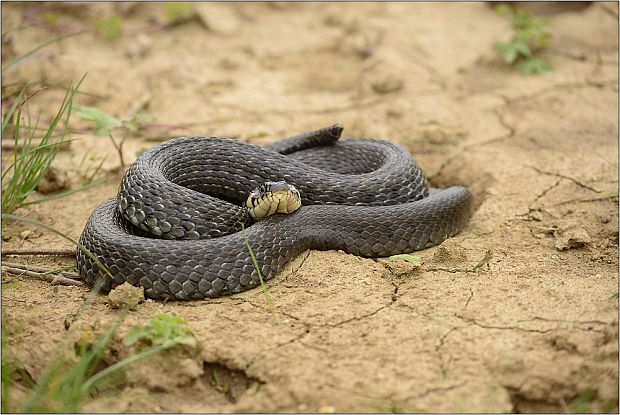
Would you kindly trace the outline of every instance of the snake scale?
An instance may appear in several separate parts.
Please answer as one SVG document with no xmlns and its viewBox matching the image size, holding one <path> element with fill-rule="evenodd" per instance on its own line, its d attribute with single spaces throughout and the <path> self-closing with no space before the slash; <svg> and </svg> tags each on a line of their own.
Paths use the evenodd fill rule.
<svg viewBox="0 0 620 415">
<path fill-rule="evenodd" d="M 263 147 L 224 137 L 183 137 L 165 141 L 142 154 L 125 172 L 116 199 L 105 200 L 91 215 L 80 238 L 81 244 L 109 270 L 110 274 L 103 272 L 92 257 L 77 249 L 77 267 L 81 276 L 91 287 L 97 282 L 105 292 L 125 282 L 144 287 L 147 298 L 185 300 L 219 296 L 245 291 L 261 284 L 245 241 L 250 243 L 264 280 L 272 278 L 292 259 L 307 249 L 338 250 L 365 257 L 381 257 L 423 249 L 438 244 L 462 230 L 473 211 L 472 195 L 466 188 L 456 186 L 441 190 L 430 188 L 424 175 L 407 150 L 387 141 L 367 138 L 355 138 L 339 141 L 343 126 L 337 125 L 284 139 Z M 249 192 L 265 181 L 284 181 L 295 186 L 301 194 L 302 207 L 290 214 L 277 214 L 254 223 L 242 205 Z"/>
</svg>

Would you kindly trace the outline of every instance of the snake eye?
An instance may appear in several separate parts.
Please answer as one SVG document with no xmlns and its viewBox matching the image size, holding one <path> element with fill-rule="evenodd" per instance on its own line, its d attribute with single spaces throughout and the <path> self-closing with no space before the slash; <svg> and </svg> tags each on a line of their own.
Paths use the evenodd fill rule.
<svg viewBox="0 0 620 415">
<path fill-rule="evenodd" d="M 266 192 L 267 189 L 266 188 L 265 184 L 261 184 L 259 188 L 260 193 L 262 193 Z"/>
</svg>

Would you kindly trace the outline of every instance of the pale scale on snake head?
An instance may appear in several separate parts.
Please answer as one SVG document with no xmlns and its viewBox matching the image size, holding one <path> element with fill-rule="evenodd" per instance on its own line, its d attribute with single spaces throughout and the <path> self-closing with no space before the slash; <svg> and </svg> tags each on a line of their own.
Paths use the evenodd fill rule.
<svg viewBox="0 0 620 415">
<path fill-rule="evenodd" d="M 105 292 L 125 282 L 144 287 L 146 298 L 188 300 L 238 293 L 258 286 L 260 281 L 247 248 L 242 225 L 265 280 L 272 278 L 291 260 L 307 249 L 338 250 L 365 257 L 382 257 L 419 250 L 436 245 L 463 229 L 473 210 L 472 195 L 466 188 L 456 186 L 441 190 L 431 189 L 424 175 L 407 150 L 387 141 L 367 138 L 355 138 L 339 141 L 343 126 L 337 125 L 281 140 L 263 147 L 224 137 L 185 137 L 168 140 L 143 153 L 125 172 L 116 199 L 111 199 L 98 206 L 88 220 L 79 241 L 110 271 L 112 277 L 101 271 L 95 261 L 78 249 L 77 264 L 80 275 L 91 286 L 98 282 Z M 266 182 L 284 182 L 298 189 L 302 206 L 292 213 L 272 215 L 265 219 L 253 221 L 246 208 L 248 195 Z"/>
</svg>

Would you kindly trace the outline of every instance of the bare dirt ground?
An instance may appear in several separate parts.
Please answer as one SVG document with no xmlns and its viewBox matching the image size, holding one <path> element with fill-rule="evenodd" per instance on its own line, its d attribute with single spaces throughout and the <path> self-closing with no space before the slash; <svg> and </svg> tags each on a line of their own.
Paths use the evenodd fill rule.
<svg viewBox="0 0 620 415">
<path fill-rule="evenodd" d="M 44 49 L 3 74 L 3 83 L 29 80 L 62 86 L 88 73 L 77 100 L 122 118 L 139 110 L 155 117 L 149 126 L 127 139 L 124 157 L 134 161 L 137 151 L 170 137 L 182 135 L 227 135 L 259 144 L 341 121 L 345 136 L 383 137 L 409 149 L 437 186 L 464 184 L 475 193 L 477 209 L 465 231 L 437 247 L 419 252 L 423 265 L 360 258 L 339 252 L 306 252 L 268 285 L 278 318 L 274 320 L 259 289 L 220 299 L 182 303 L 146 301 L 129 314 L 107 359 L 110 364 L 124 351 L 120 339 L 131 327 L 165 311 L 185 317 L 204 346 L 196 357 L 170 351 L 132 369 L 114 397 L 99 397 L 85 404 L 83 411 L 312 411 L 394 411 L 485 412 L 572 411 L 578 403 L 593 412 L 618 412 L 618 199 L 607 195 L 618 188 L 618 6 L 614 3 L 535 5 L 530 10 L 551 20 L 552 43 L 543 56 L 555 67 L 549 74 L 528 77 L 505 65 L 492 49 L 492 42 L 511 38 L 508 20 L 483 4 L 285 4 L 194 4 L 194 18 L 166 27 L 161 4 L 104 3 L 66 7 L 2 3 L 3 31 L 26 26 L 3 37 L 3 61 L 22 54 L 61 33 L 88 30 Z M 2 299 L 8 330 L 7 351 L 35 381 L 65 342 L 109 325 L 116 313 L 100 295 L 78 322 L 71 324 L 88 293 L 87 288 L 57 286 L 2 272 Z M 106 137 L 95 137 L 85 122 L 73 118 L 70 149 L 61 153 L 53 165 L 67 173 L 73 187 L 78 187 L 77 166 L 83 155 L 107 156 L 101 175 L 107 183 L 74 196 L 17 210 L 77 238 L 94 207 L 115 194 L 120 177 L 117 154 Z M 2 248 L 72 248 L 67 241 L 28 225 L 11 224 Z M 95 19 L 114 14 L 122 16 L 122 34 L 111 42 L 92 30 Z M 49 118 L 65 92 L 52 87 L 32 98 L 30 106 Z M 4 257 L 50 268 L 72 263 L 70 258 Z M 231 390 L 225 395 L 211 384 L 214 368 Z M 474 269 L 489 248 L 494 255 L 484 266 Z M 24 391 L 23 381 L 15 389 L 15 410 Z"/>
</svg>

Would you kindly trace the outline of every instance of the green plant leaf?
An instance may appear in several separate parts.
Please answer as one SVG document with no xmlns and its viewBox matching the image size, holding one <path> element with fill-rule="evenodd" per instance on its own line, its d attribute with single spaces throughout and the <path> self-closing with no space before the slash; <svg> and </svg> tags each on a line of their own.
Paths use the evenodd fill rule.
<svg viewBox="0 0 620 415">
<path fill-rule="evenodd" d="M 506 8 L 500 9 L 505 12 L 511 9 L 512 13 L 512 17 L 510 22 L 514 32 L 512 39 L 508 42 L 497 42 L 493 44 L 493 48 L 501 55 L 506 63 L 511 64 L 519 63 L 518 68 L 523 74 L 527 75 L 546 72 L 552 70 L 552 66 L 539 58 L 535 58 L 534 53 L 539 50 L 547 47 L 551 38 L 551 33 L 546 30 L 550 23 L 547 19 L 534 16 L 516 6 L 511 8 Z"/>
<path fill-rule="evenodd" d="M 550 64 L 543 60 L 539 58 L 531 57 L 524 60 L 519 66 L 519 70 L 525 75 L 541 74 L 550 71 L 554 68 Z"/>
<path fill-rule="evenodd" d="M 96 19 L 95 26 L 97 30 L 104 34 L 107 40 L 111 41 L 117 38 L 120 34 L 122 30 L 122 18 L 118 15 L 114 15 L 104 18 Z"/>
<path fill-rule="evenodd" d="M 95 124 L 95 136 L 109 136 L 114 128 L 122 126 L 122 121 L 119 119 L 110 115 L 95 107 L 75 105 L 75 115 L 83 120 L 91 122 Z"/>
<path fill-rule="evenodd" d="M 422 264 L 422 259 L 418 256 L 411 255 L 407 254 L 397 254 L 399 255 L 394 255 L 389 257 L 388 259 L 391 260 L 403 260 L 408 262 L 416 266 L 421 266 Z"/>
<path fill-rule="evenodd" d="M 515 62 L 519 57 L 526 57 L 531 55 L 531 52 L 527 43 L 527 42 L 520 38 L 515 38 L 509 42 L 496 42 L 493 47 L 499 52 L 507 63 L 511 64 Z"/>
</svg>

